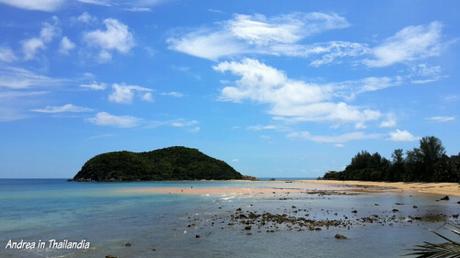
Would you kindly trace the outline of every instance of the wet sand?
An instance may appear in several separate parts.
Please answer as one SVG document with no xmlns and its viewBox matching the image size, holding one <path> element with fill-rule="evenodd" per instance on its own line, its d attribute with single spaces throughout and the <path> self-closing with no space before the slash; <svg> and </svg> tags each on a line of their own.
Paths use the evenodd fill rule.
<svg viewBox="0 0 460 258">
<path fill-rule="evenodd" d="M 409 183 L 395 182 L 397 183 L 383 182 L 349 181 L 327 180 L 295 180 L 293 181 L 241 181 L 247 184 L 243 187 L 204 187 L 200 188 L 186 187 L 148 187 L 129 189 L 122 189 L 118 192 L 130 194 L 174 194 L 197 195 L 218 195 L 241 196 L 261 196 L 285 194 L 285 195 L 307 193 L 318 194 L 350 194 L 373 193 L 397 192 L 436 194 L 443 195 L 460 196 L 460 184 L 454 183 Z"/>
<path fill-rule="evenodd" d="M 387 191 L 398 192 L 408 192 L 427 193 L 432 194 L 447 195 L 460 196 L 460 184 L 456 183 L 422 183 L 386 182 L 377 182 L 355 181 L 322 180 L 306 180 L 302 182 L 306 182 L 310 184 L 327 185 L 332 185 L 348 187 L 360 187 L 364 189 L 364 190 L 369 189 L 375 190 L 381 189 L 379 190 L 383 192 Z"/>
</svg>

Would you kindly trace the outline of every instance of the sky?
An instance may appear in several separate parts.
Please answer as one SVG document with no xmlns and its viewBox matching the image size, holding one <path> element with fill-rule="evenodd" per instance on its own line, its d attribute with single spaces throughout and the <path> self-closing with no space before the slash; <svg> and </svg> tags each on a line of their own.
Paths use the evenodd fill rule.
<svg viewBox="0 0 460 258">
<path fill-rule="evenodd" d="M 98 153 L 118 150 L 143 151 L 178 145 L 196 148 L 209 155 L 225 161 L 244 174 L 262 177 L 319 177 L 329 170 L 343 170 L 354 154 L 362 150 L 380 153 L 389 158 L 395 148 L 407 150 L 417 147 L 420 137 L 434 135 L 441 139 L 449 156 L 459 152 L 460 62 L 460 1 L 233 1 L 147 0 L 122 1 L 106 0 L 0 0 L 0 140 L 0 178 L 71 178 L 87 160 Z"/>
</svg>

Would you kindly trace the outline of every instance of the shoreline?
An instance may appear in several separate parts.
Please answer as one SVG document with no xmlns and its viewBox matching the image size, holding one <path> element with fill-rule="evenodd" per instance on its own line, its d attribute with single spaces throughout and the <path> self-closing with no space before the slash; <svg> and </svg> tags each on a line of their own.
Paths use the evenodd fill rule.
<svg viewBox="0 0 460 258">
<path fill-rule="evenodd" d="M 332 185 L 346 187 L 356 187 L 365 188 L 369 187 L 379 191 L 386 192 L 410 192 L 432 194 L 447 195 L 460 196 L 460 184 L 456 183 L 431 183 L 409 182 L 385 182 L 363 181 L 343 180 L 345 181 L 337 180 L 300 180 L 310 183 L 321 185 Z"/>
<path fill-rule="evenodd" d="M 255 196 L 272 196 L 276 195 L 317 194 L 329 195 L 379 193 L 407 193 L 430 194 L 454 196 L 460 196 L 460 184 L 454 183 L 416 183 L 394 182 L 349 181 L 331 180 L 286 180 L 264 181 L 238 180 L 229 180 L 233 182 L 239 182 L 252 183 L 256 184 L 261 182 L 267 184 L 256 187 L 249 186 L 217 186 L 193 187 L 159 186 L 149 186 L 132 189 L 123 189 L 119 190 L 120 193 L 133 194 L 171 194 L 192 195 Z"/>
</svg>

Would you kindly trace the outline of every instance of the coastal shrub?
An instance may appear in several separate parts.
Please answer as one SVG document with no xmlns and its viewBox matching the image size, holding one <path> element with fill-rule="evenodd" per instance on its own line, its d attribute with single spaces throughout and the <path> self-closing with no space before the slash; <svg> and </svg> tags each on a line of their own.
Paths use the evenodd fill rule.
<svg viewBox="0 0 460 258">
<path fill-rule="evenodd" d="M 413 182 L 460 182 L 460 155 L 447 156 L 441 140 L 433 136 L 424 137 L 420 140 L 419 147 L 406 152 L 405 157 L 402 149 L 397 149 L 393 152 L 391 161 L 377 153 L 372 154 L 366 151 L 362 151 L 356 154 L 351 160 L 350 164 L 346 166 L 345 171 L 328 171 L 322 179 L 346 180 L 379 181 L 387 181 L 394 182 L 398 181 Z"/>
</svg>

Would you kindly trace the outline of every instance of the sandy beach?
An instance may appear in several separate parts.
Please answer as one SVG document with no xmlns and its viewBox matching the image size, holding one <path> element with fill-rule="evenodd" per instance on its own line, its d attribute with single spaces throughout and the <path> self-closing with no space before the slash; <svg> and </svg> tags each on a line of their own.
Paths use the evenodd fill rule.
<svg viewBox="0 0 460 258">
<path fill-rule="evenodd" d="M 368 189 L 380 191 L 384 192 L 386 191 L 413 192 L 434 194 L 447 195 L 460 196 L 460 184 L 456 183 L 416 183 L 394 182 L 378 182 L 356 181 L 349 181 L 327 180 L 309 180 L 304 182 L 311 184 L 326 185 L 334 185 L 353 188 L 360 187 L 364 190 Z"/>
<path fill-rule="evenodd" d="M 266 181 L 263 187 L 258 186 L 258 181 L 247 181 L 247 187 L 205 187 L 201 188 L 185 187 L 149 187 L 130 189 L 123 189 L 119 192 L 126 193 L 139 194 L 143 193 L 148 194 L 170 194 L 203 195 L 221 195 L 244 196 L 288 195 L 305 193 L 316 194 L 349 194 L 372 193 L 398 192 L 405 193 L 419 193 L 460 196 L 460 184 L 454 183 L 429 183 L 377 182 L 355 181 L 319 180 L 295 180 L 293 181 Z"/>
</svg>

